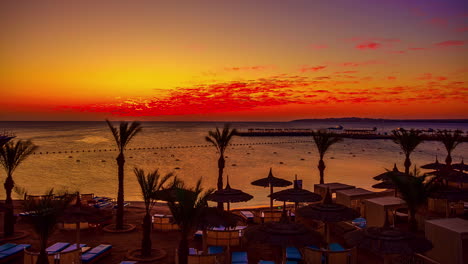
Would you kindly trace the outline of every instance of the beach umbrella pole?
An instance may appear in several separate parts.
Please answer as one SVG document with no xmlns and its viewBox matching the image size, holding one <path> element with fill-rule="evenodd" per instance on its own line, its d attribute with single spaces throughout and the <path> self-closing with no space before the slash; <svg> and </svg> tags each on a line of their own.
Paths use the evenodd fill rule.
<svg viewBox="0 0 468 264">
<path fill-rule="evenodd" d="M 273 193 L 273 186 L 274 185 L 270 184 L 270 210 L 272 213 L 273 209 L 273 198 L 271 198 L 271 196 Z"/>
<path fill-rule="evenodd" d="M 76 222 L 75 225 L 76 223 L 76 238 L 77 248 L 80 248 L 80 222 Z"/>
</svg>

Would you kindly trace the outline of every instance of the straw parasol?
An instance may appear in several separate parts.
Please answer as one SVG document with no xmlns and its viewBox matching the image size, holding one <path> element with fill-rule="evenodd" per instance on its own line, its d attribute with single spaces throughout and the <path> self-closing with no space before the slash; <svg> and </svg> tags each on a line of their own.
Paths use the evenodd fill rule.
<svg viewBox="0 0 468 264">
<path fill-rule="evenodd" d="M 340 204 L 333 203 L 329 189 L 328 189 L 324 199 L 323 203 L 319 204 L 314 204 L 310 205 L 297 209 L 296 214 L 301 217 L 321 221 L 325 223 L 325 227 L 327 235 L 327 242 L 328 240 L 328 223 L 345 221 L 352 220 L 360 216 L 360 213 L 351 208 L 345 206 Z"/>
<path fill-rule="evenodd" d="M 464 160 L 462 159 L 461 163 L 453 164 L 451 165 L 453 169 L 454 169 L 462 171 L 468 171 L 468 165 L 466 165 L 464 164 Z"/>
<path fill-rule="evenodd" d="M 297 183 L 297 175 L 296 178 L 294 182 L 294 188 L 292 188 L 276 192 L 269 195 L 270 198 L 278 201 L 289 202 L 294 202 L 295 204 L 296 210 L 297 208 L 297 203 L 300 202 L 317 202 L 322 200 L 322 197 L 320 195 L 310 191 L 300 188 L 299 187 Z"/>
<path fill-rule="evenodd" d="M 393 168 L 391 171 L 387 171 L 372 178 L 375 180 L 390 180 L 392 176 L 398 176 L 398 177 L 402 176 L 406 176 L 406 174 L 402 172 L 399 171 L 395 163 Z"/>
<path fill-rule="evenodd" d="M 65 223 L 76 223 L 76 238 L 77 248 L 79 248 L 80 242 L 80 222 L 87 222 L 98 223 L 103 222 L 112 218 L 111 212 L 107 212 L 103 210 L 89 206 L 82 206 L 79 192 L 77 196 L 76 204 L 67 208 L 61 217 L 61 220 Z"/>
<path fill-rule="evenodd" d="M 229 177 L 227 177 L 227 183 L 225 188 L 221 190 L 218 190 L 211 194 L 206 197 L 210 201 L 218 202 L 227 203 L 228 207 L 228 211 L 230 211 L 230 203 L 243 202 L 250 201 L 253 197 L 253 196 L 244 192 L 240 190 L 231 188 L 229 182 Z"/>
<path fill-rule="evenodd" d="M 273 199 L 271 196 L 272 193 L 273 195 L 273 187 L 284 187 L 288 186 L 292 184 L 290 181 L 279 178 L 273 176 L 272 172 L 272 168 L 271 167 L 269 173 L 266 178 L 262 178 L 252 182 L 251 184 L 253 185 L 265 187 L 270 187 L 270 208 L 271 212 L 273 209 Z"/>
<path fill-rule="evenodd" d="M 421 168 L 426 169 L 436 170 L 440 170 L 446 167 L 446 164 L 440 163 L 439 162 L 437 156 L 436 157 L 436 161 L 433 163 L 426 164 L 422 166 L 421 167 Z"/>
<path fill-rule="evenodd" d="M 368 250 L 376 254 L 384 255 L 384 263 L 387 263 L 388 260 L 385 255 L 397 254 L 402 255 L 409 255 L 415 253 L 422 253 L 431 249 L 432 245 L 430 241 L 422 237 L 415 236 L 414 234 L 390 227 L 368 227 L 366 228 L 350 232 L 344 235 L 345 240 L 348 246 L 356 246 L 359 248 Z"/>
<path fill-rule="evenodd" d="M 294 223 L 285 223 L 270 222 L 260 225 L 249 226 L 244 230 L 244 238 L 249 244 L 251 242 L 283 247 L 292 246 L 300 247 L 313 244 L 317 245 L 321 243 L 322 237 L 318 232 L 309 230 L 300 224 Z"/>
<path fill-rule="evenodd" d="M 453 187 L 447 186 L 441 186 L 429 195 L 431 196 L 429 197 L 440 199 L 446 199 L 449 201 L 453 202 L 464 201 L 468 201 L 468 190 L 465 190 Z"/>
</svg>

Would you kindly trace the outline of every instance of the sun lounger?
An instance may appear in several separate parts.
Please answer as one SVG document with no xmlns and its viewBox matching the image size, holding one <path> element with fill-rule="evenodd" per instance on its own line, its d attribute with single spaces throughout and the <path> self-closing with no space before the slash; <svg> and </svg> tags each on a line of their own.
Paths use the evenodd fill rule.
<svg viewBox="0 0 468 264">
<path fill-rule="evenodd" d="M 197 255 L 198 251 L 197 253 L 197 249 L 193 248 L 189 248 L 189 255 Z"/>
<path fill-rule="evenodd" d="M 221 246 L 212 246 L 208 247 L 208 254 L 217 254 L 222 253 L 224 252 L 224 248 Z"/>
<path fill-rule="evenodd" d="M 102 244 L 90 250 L 83 254 L 82 255 L 81 260 L 82 258 L 83 263 L 92 263 L 98 259 L 102 258 L 103 257 L 109 253 L 112 247 L 113 246 L 109 245 Z"/>
<path fill-rule="evenodd" d="M 329 244 L 329 247 L 330 251 L 343 251 L 345 250 L 340 244 L 336 243 L 333 243 Z"/>
<path fill-rule="evenodd" d="M 61 253 L 66 253 L 64 252 L 72 251 L 76 249 L 77 249 L 76 243 L 74 244 L 72 244 L 62 250 L 61 249 Z M 81 249 L 87 247 L 87 245 L 85 244 L 80 244 L 80 247 Z"/>
<path fill-rule="evenodd" d="M 120 264 L 137 264 L 137 261 L 121 261 Z"/>
<path fill-rule="evenodd" d="M 59 242 L 45 249 L 49 253 L 54 253 L 59 252 L 66 248 L 70 245 L 70 243 L 60 242 Z"/>
<path fill-rule="evenodd" d="M 240 211 L 241 216 L 247 221 L 250 222 L 252 222 L 254 218 L 254 214 L 250 211 Z"/>
<path fill-rule="evenodd" d="M 261 260 L 257 263 L 260 264 L 275 264 L 275 262 L 273 261 L 269 261 Z"/>
<path fill-rule="evenodd" d="M 32 246 L 28 244 L 19 244 L 4 250 L 0 252 L 0 263 L 6 263 L 10 262 L 10 260 L 16 257 L 21 255 L 24 251 L 24 250 Z"/>
<path fill-rule="evenodd" d="M 301 261 L 302 259 L 302 255 L 299 250 L 298 248 L 294 247 L 287 247 L 286 250 L 286 260 L 297 261 Z"/>
<path fill-rule="evenodd" d="M 5 251 L 3 250 L 7 250 L 17 245 L 12 243 L 11 243 L 7 243 L 0 246 L 0 252 Z"/>
<path fill-rule="evenodd" d="M 201 230 L 197 230 L 194 235 L 195 238 L 201 238 L 199 239 L 203 238 L 203 231 Z"/>
<path fill-rule="evenodd" d="M 232 252 L 232 256 L 231 260 L 232 264 L 247 264 L 248 262 L 247 252 Z"/>
<path fill-rule="evenodd" d="M 298 262 L 297 261 L 293 261 L 289 260 L 284 263 L 286 264 L 298 264 Z"/>
</svg>

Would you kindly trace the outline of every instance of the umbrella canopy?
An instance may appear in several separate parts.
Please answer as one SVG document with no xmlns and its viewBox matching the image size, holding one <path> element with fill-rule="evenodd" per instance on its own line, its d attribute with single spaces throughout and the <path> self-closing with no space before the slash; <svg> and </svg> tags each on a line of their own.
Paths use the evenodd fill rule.
<svg viewBox="0 0 468 264">
<path fill-rule="evenodd" d="M 457 170 L 464 171 L 468 171 L 468 165 L 465 165 L 463 159 L 462 159 L 461 163 L 453 164 L 452 163 L 452 168 Z"/>
<path fill-rule="evenodd" d="M 243 202 L 250 201 L 253 197 L 253 196 L 244 192 L 240 190 L 231 188 L 229 182 L 229 178 L 227 178 L 227 183 L 225 188 L 221 190 L 218 190 L 211 194 L 206 197 L 210 201 L 226 203 L 228 203 L 228 212 L 230 203 Z"/>
<path fill-rule="evenodd" d="M 322 236 L 317 232 L 309 230 L 300 224 L 294 223 L 280 223 L 271 222 L 259 225 L 250 226 L 244 229 L 244 238 L 249 243 L 260 243 L 283 247 L 292 246 L 300 247 L 308 245 L 319 245 L 322 241 Z"/>
<path fill-rule="evenodd" d="M 295 181 L 294 188 L 292 188 L 280 191 L 274 193 L 269 195 L 269 197 L 273 199 L 278 201 L 291 202 L 317 202 L 322 200 L 322 196 L 313 192 L 303 189 L 299 188 L 298 184 Z"/>
<path fill-rule="evenodd" d="M 372 185 L 372 188 L 379 189 L 396 189 L 396 187 L 392 181 L 390 180 L 386 180 L 388 181 L 383 181 L 379 183 Z"/>
<path fill-rule="evenodd" d="M 441 170 L 430 172 L 428 174 L 434 175 L 438 177 L 442 178 L 446 180 L 455 182 L 468 183 L 468 173 L 466 173 L 462 171 L 455 170 L 452 168 L 447 168 L 447 167 Z"/>
<path fill-rule="evenodd" d="M 422 166 L 421 167 L 421 168 L 426 169 L 436 170 L 440 170 L 446 167 L 446 164 L 440 163 L 439 162 L 437 156 L 436 157 L 436 161 L 433 163 L 426 164 Z"/>
<path fill-rule="evenodd" d="M 370 227 L 350 232 L 344 235 L 346 243 L 350 246 L 356 246 L 360 248 L 368 250 L 376 254 L 380 254 L 384 255 L 391 254 L 398 254 L 403 255 L 426 252 L 432 248 L 431 242 L 422 237 L 418 237 L 411 233 L 402 231 L 391 227 Z"/>
<path fill-rule="evenodd" d="M 395 162 L 394 167 L 391 171 L 387 171 L 372 178 L 375 180 L 391 180 L 391 177 L 394 176 L 406 176 L 406 174 L 404 173 L 399 171 Z"/>
<path fill-rule="evenodd" d="M 327 204 L 323 203 L 321 204 L 314 204 L 310 205 L 297 209 L 297 215 L 306 218 L 308 218 L 325 222 L 338 222 L 352 220 L 356 218 L 360 215 L 357 211 L 340 204 L 331 203 Z"/>
<path fill-rule="evenodd" d="M 221 210 L 215 207 L 207 207 L 203 209 L 200 218 L 200 227 L 202 228 L 217 227 L 221 226 L 230 227 L 235 227 L 239 221 L 242 221 L 242 217 L 236 214 L 227 211 Z"/>
<path fill-rule="evenodd" d="M 272 168 L 271 167 L 269 173 L 266 178 L 262 178 L 252 182 L 251 184 L 253 185 L 265 187 L 270 187 L 270 195 L 273 194 L 273 187 L 284 187 L 288 186 L 292 184 L 290 181 L 279 178 L 273 176 L 272 172 Z M 273 208 L 273 198 L 270 197 L 270 209 L 272 212 Z"/>
<path fill-rule="evenodd" d="M 465 190 L 453 187 L 446 186 L 442 186 L 438 188 L 432 193 L 431 193 L 430 197 L 440 199 L 446 199 L 449 201 L 453 202 L 464 201 L 468 201 L 468 190 Z"/>
</svg>

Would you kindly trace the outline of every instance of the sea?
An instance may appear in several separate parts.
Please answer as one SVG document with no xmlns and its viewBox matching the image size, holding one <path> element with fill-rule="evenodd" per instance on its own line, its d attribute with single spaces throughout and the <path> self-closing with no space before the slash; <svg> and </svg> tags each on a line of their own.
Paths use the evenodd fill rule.
<svg viewBox="0 0 468 264">
<path fill-rule="evenodd" d="M 14 172 L 15 185 L 25 188 L 29 194 L 39 195 L 44 193 L 50 188 L 57 190 L 76 191 L 115 198 L 117 194 L 117 154 L 115 142 L 106 122 L 0 122 L 0 130 L 14 133 L 17 139 L 30 140 L 39 147 L 34 154 L 28 157 Z M 187 186 L 194 186 L 201 177 L 205 189 L 216 188 L 218 170 L 216 149 L 205 140 L 207 132 L 225 124 L 221 122 L 142 122 L 143 131 L 130 142 L 125 153 L 125 199 L 129 201 L 141 200 L 141 192 L 134 173 L 134 168 L 141 168 L 148 172 L 158 170 L 163 175 L 172 172 L 185 181 Z M 226 151 L 226 167 L 224 171 L 224 184 L 228 176 L 232 188 L 239 189 L 254 196 L 251 201 L 231 204 L 231 208 L 237 208 L 267 205 L 269 189 L 251 185 L 252 181 L 266 177 L 271 167 L 274 176 L 292 181 L 296 177 L 303 181 L 303 188 L 313 190 L 313 185 L 319 183 L 318 156 L 315 145 L 310 137 L 243 137 L 235 136 L 230 147 Z M 325 182 L 338 182 L 376 191 L 370 187 L 377 182 L 371 178 L 393 167 L 394 163 L 403 171 L 404 156 L 398 145 L 391 140 L 381 140 L 345 139 L 341 142 L 333 145 L 325 157 Z M 461 129 L 465 134 L 468 130 L 467 121 L 459 122 L 370 121 L 352 122 L 328 120 L 316 122 L 232 122 L 231 126 L 241 131 L 246 131 L 250 128 L 307 129 L 327 128 L 341 125 L 345 128 L 377 128 L 377 133 L 388 133 L 395 128 L 435 129 Z M 435 161 L 437 156 L 440 162 L 444 162 L 446 155 L 445 147 L 438 141 L 427 141 L 418 146 L 411 157 L 412 163 L 418 167 Z M 461 143 L 452 154 L 454 164 L 458 163 L 464 158 L 468 160 L 468 143 Z M 0 181 L 5 180 L 6 174 L 0 167 Z M 4 188 L 0 188 L 0 198 L 5 196 Z M 274 188 L 279 191 L 284 188 Z M 428 171 L 421 169 L 421 173 Z"/>
</svg>

